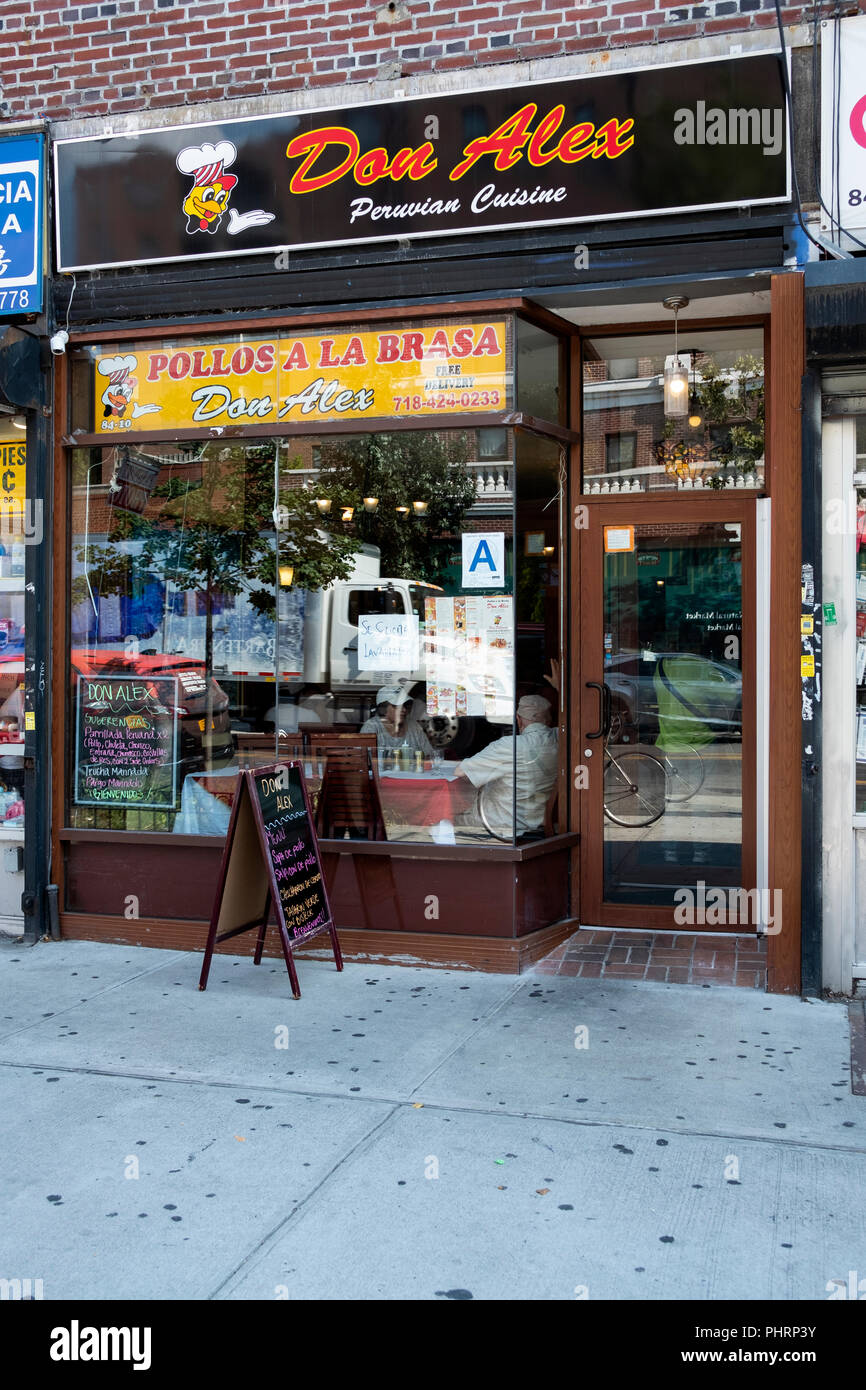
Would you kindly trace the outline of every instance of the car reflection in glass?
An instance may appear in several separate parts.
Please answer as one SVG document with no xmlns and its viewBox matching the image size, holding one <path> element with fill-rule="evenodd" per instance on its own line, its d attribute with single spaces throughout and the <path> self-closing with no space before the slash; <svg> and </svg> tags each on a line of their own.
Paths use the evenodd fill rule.
<svg viewBox="0 0 866 1390">
<path fill-rule="evenodd" d="M 698 725 L 715 737 L 742 738 L 742 675 L 738 667 L 691 653 L 648 651 L 617 652 L 605 665 L 604 680 L 611 692 L 611 724 L 610 739 L 612 743 L 655 739 L 660 732 L 658 684 L 661 675 L 671 671 L 678 672 L 678 683 L 672 681 L 674 694 L 666 704 L 664 719 L 668 729 L 681 725 L 685 738 Z M 684 665 L 688 672 L 687 680 L 681 678 Z"/>
</svg>

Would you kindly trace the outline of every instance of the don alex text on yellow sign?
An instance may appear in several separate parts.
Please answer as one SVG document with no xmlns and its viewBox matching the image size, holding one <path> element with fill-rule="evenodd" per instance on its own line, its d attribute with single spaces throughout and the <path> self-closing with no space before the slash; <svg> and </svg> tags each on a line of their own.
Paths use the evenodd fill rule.
<svg viewBox="0 0 866 1390">
<path fill-rule="evenodd" d="M 96 357 L 95 365 L 95 432 L 120 432 L 258 423 L 313 422 L 494 412 L 511 407 L 504 321 L 411 329 L 278 337 L 248 342 L 148 348 L 140 351 Z"/>
</svg>

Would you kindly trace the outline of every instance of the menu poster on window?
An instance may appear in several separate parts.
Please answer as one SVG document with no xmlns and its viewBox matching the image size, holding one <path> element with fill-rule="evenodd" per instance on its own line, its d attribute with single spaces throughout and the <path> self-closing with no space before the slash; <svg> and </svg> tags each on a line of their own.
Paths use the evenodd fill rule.
<svg viewBox="0 0 866 1390">
<path fill-rule="evenodd" d="M 509 596 L 485 597 L 477 594 L 426 600 L 425 655 L 427 686 L 427 714 L 433 716 L 474 716 L 503 719 L 511 717 L 513 702 L 514 643 L 512 601 Z"/>
<path fill-rule="evenodd" d="M 173 809 L 177 793 L 178 679 L 165 677 L 156 682 L 129 677 L 90 677 L 82 675 L 78 678 L 76 734 L 75 803 L 79 805 Z"/>
<path fill-rule="evenodd" d="M 862 710 L 858 711 L 857 729 L 856 750 L 856 761 L 859 763 L 866 762 L 866 711 Z"/>
<path fill-rule="evenodd" d="M 485 712 L 488 718 L 510 717 L 513 711 L 514 667 L 514 638 L 512 601 L 510 596 L 488 597 L 483 600 L 483 631 L 485 675 L 488 683 L 485 688 Z"/>
</svg>

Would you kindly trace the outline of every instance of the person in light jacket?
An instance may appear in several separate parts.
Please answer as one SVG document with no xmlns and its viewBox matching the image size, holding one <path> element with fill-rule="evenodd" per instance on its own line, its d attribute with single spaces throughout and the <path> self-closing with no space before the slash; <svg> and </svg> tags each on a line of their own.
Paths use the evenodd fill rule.
<svg viewBox="0 0 866 1390">
<path fill-rule="evenodd" d="M 377 694 L 376 713 L 362 725 L 360 733 L 376 733 L 378 751 L 398 749 L 405 744 L 412 750 L 420 749 L 426 758 L 432 756 L 432 746 L 415 714 L 413 698 L 400 686 L 382 687 Z"/>
<path fill-rule="evenodd" d="M 496 833 L 508 837 L 514 832 L 517 837 L 542 828 L 548 800 L 555 784 L 558 770 L 557 732 L 551 725 L 552 714 L 550 704 L 540 695 L 522 696 L 517 707 L 518 736 L 506 735 L 457 765 L 454 776 L 467 778 L 477 789 L 491 782 L 485 808 Z"/>
</svg>

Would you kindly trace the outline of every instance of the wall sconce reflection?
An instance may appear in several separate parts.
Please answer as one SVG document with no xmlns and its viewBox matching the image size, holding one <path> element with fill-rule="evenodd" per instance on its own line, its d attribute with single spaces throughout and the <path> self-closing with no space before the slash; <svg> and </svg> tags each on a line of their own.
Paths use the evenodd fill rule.
<svg viewBox="0 0 866 1390">
<path fill-rule="evenodd" d="M 364 509 L 369 513 L 376 513 L 379 503 L 379 499 L 376 497 L 365 497 L 363 500 Z"/>
<path fill-rule="evenodd" d="M 332 503 L 330 498 L 316 498 L 316 505 L 320 513 L 324 515 L 330 511 Z"/>
<path fill-rule="evenodd" d="M 427 501 L 416 500 L 411 504 L 415 515 L 420 516 L 426 515 L 429 505 Z"/>
<path fill-rule="evenodd" d="M 402 517 L 408 516 L 410 510 L 408 506 L 402 505 L 398 505 L 395 509 L 398 514 Z"/>
<path fill-rule="evenodd" d="M 290 565 L 279 565 L 279 581 L 281 587 L 291 587 L 294 579 L 294 567 Z"/>
<path fill-rule="evenodd" d="M 343 508 L 341 515 L 342 522 L 350 522 L 353 520 L 354 512 L 354 508 L 350 506 Z"/>
</svg>

